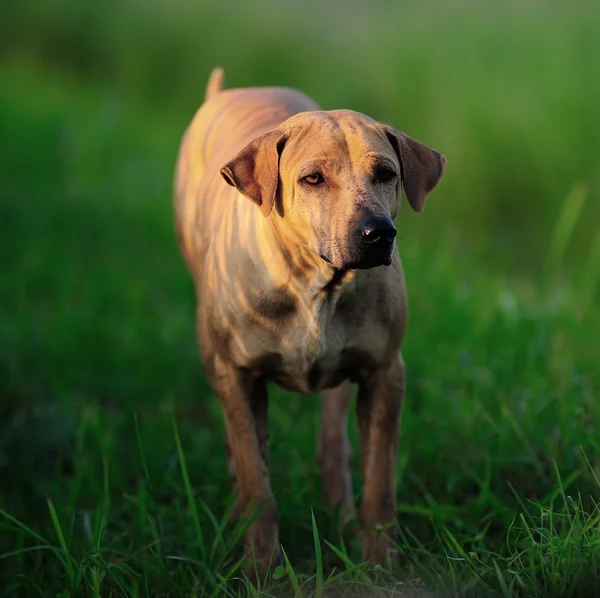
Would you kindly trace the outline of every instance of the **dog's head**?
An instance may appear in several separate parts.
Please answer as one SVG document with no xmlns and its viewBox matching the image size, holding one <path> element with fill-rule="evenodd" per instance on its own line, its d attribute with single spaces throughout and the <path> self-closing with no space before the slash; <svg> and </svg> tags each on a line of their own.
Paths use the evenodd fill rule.
<svg viewBox="0 0 600 598">
<path fill-rule="evenodd" d="M 447 162 L 440 153 L 413 139 L 360 113 L 345 110 L 305 112 L 295 115 L 274 130 L 252 141 L 221 169 L 224 179 L 241 193 L 258 205 L 264 216 L 280 217 L 283 229 L 296 241 L 308 245 L 326 261 L 342 270 L 374 267 L 391 263 L 396 233 L 394 222 L 399 210 L 402 185 L 412 209 L 419 212 L 423 209 L 427 196 L 441 180 Z"/>
</svg>

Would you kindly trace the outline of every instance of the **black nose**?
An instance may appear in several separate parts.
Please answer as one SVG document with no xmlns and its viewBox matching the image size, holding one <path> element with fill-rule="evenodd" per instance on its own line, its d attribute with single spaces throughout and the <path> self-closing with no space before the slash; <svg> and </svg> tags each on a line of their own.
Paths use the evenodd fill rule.
<svg viewBox="0 0 600 598">
<path fill-rule="evenodd" d="M 379 244 L 391 245 L 396 235 L 396 229 L 391 219 L 387 218 L 373 218 L 364 223 L 360 231 L 364 241 L 370 244 L 381 243 Z"/>
</svg>

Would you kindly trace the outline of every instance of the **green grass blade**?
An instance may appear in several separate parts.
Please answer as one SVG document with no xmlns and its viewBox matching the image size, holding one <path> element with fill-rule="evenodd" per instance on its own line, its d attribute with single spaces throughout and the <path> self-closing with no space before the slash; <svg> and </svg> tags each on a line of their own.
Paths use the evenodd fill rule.
<svg viewBox="0 0 600 598">
<path fill-rule="evenodd" d="M 220 525 L 215 516 L 208 506 L 202 500 L 201 505 L 203 510 L 210 521 L 213 527 L 215 533 L 213 542 L 211 546 L 211 550 L 213 553 L 220 547 L 225 553 L 226 549 L 226 545 L 223 533 L 224 523 L 223 521 Z"/>
<path fill-rule="evenodd" d="M 18 575 L 17 578 L 21 578 L 27 585 L 43 598 L 47 598 L 47 593 L 43 591 L 40 587 L 30 576 L 22 575 Z"/>
<path fill-rule="evenodd" d="M 293 589 L 294 589 L 294 594 L 296 598 L 301 597 L 301 590 L 299 582 L 297 576 L 285 550 L 282 545 L 281 549 L 284 558 L 286 571 Z"/>
<path fill-rule="evenodd" d="M 600 231 L 598 231 L 593 240 L 592 245 L 588 259 L 588 263 L 585 274 L 583 296 L 581 301 L 583 309 L 586 311 L 590 310 L 597 292 L 600 285 Z"/>
<path fill-rule="evenodd" d="M 134 412 L 134 425 L 138 449 L 142 463 L 145 478 L 147 483 L 149 487 L 151 487 L 151 483 L 149 471 L 141 438 L 139 427 L 138 417 L 137 412 Z"/>
<path fill-rule="evenodd" d="M 185 489 L 187 499 L 192 518 L 197 541 L 203 558 L 206 556 L 204 542 L 199 515 L 188 472 L 187 465 L 183 451 L 181 442 L 174 416 L 172 416 L 172 423 L 175 439 L 180 467 Z"/>
<path fill-rule="evenodd" d="M 61 548 L 65 556 L 64 563 L 70 584 L 73 584 L 75 577 L 75 572 L 66 541 L 52 499 L 47 496 L 47 501 L 48 507 L 54 528 Z"/>
<path fill-rule="evenodd" d="M 312 527 L 315 550 L 316 580 L 316 594 L 317 598 L 323 598 L 324 584 L 323 561 L 322 555 L 321 546 L 316 520 L 313 511 L 311 508 Z"/>
<path fill-rule="evenodd" d="M 494 559 L 493 564 L 497 579 L 501 589 L 503 596 L 508 597 L 510 596 L 510 592 L 505 579 L 500 569 L 496 560 Z"/>
<path fill-rule="evenodd" d="M 582 209 L 588 194 L 587 187 L 582 183 L 578 183 L 573 186 L 564 203 L 562 211 L 557 220 L 546 258 L 544 269 L 544 278 L 546 282 L 550 282 L 550 277 L 554 276 L 560 266 L 572 235 L 581 214 Z"/>
<path fill-rule="evenodd" d="M 11 515 L 6 511 L 0 508 L 0 516 L 7 520 L 25 532 L 32 537 L 41 542 L 47 545 L 51 544 L 50 543 L 23 523 Z"/>
<path fill-rule="evenodd" d="M 52 552 L 56 554 L 56 548 L 50 545 L 43 545 L 41 546 L 35 546 L 23 548 L 0 554 L 0 560 L 4 560 L 7 559 L 24 554 L 46 550 Z"/>
<path fill-rule="evenodd" d="M 225 574 L 217 573 L 217 579 L 219 580 L 219 584 L 211 594 L 215 598 L 219 598 L 223 595 L 224 587 L 227 584 L 233 579 L 234 579 L 234 575 L 240 571 L 244 562 L 244 556 L 236 562 L 231 566 Z"/>
<path fill-rule="evenodd" d="M 93 596 L 96 598 L 100 598 L 100 591 L 101 583 L 98 568 L 93 567 L 91 571 L 92 579 L 92 584 Z"/>
<path fill-rule="evenodd" d="M 324 540 L 326 544 L 339 559 L 345 564 L 347 573 L 357 573 L 360 581 L 367 584 L 371 581 L 366 571 L 366 565 L 362 563 L 355 564 L 344 551 L 339 549 L 328 541 Z"/>
</svg>

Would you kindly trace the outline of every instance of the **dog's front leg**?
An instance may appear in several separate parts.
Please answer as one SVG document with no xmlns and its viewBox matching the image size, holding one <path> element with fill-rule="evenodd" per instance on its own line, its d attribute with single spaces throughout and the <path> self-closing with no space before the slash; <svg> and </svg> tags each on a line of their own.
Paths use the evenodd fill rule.
<svg viewBox="0 0 600 598">
<path fill-rule="evenodd" d="M 264 572 L 269 566 L 277 564 L 280 557 L 280 550 L 278 538 L 278 517 L 277 506 L 271 492 L 268 470 L 268 432 L 267 411 L 268 399 L 265 379 L 255 379 L 247 372 L 217 358 L 215 365 L 215 386 L 224 409 L 231 455 L 235 465 L 240 513 L 248 517 L 256 517 L 246 532 L 246 555 L 250 571 L 253 571 L 254 559 L 260 573 Z"/>
<path fill-rule="evenodd" d="M 389 567 L 397 556 L 397 550 L 393 541 L 389 539 L 390 532 L 394 532 L 396 515 L 396 470 L 398 449 L 400 420 L 405 391 L 405 371 L 402 359 L 399 354 L 385 367 L 373 371 L 359 382 L 359 391 L 357 409 L 361 446 L 361 457 L 364 480 L 363 500 L 360 509 L 361 537 L 363 557 L 374 564 Z"/>
</svg>

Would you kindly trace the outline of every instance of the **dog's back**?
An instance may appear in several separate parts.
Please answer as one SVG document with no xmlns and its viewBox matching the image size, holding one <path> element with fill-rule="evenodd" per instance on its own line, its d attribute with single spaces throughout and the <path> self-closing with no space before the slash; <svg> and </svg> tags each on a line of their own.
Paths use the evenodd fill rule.
<svg viewBox="0 0 600 598">
<path fill-rule="evenodd" d="M 217 67 L 209 78 L 204 102 L 188 127 L 181 142 L 177 164 L 174 190 L 176 227 L 180 247 L 193 275 L 198 276 L 197 270 L 207 246 L 211 234 L 225 210 L 223 204 L 223 193 L 227 197 L 226 201 L 237 202 L 238 191 L 227 185 L 220 174 L 220 168 L 252 139 L 275 128 L 292 115 L 302 112 L 320 109 L 315 102 L 300 91 L 283 87 L 263 87 L 223 90 L 223 70 Z M 218 192 L 221 204 L 216 207 L 212 200 Z"/>
</svg>

